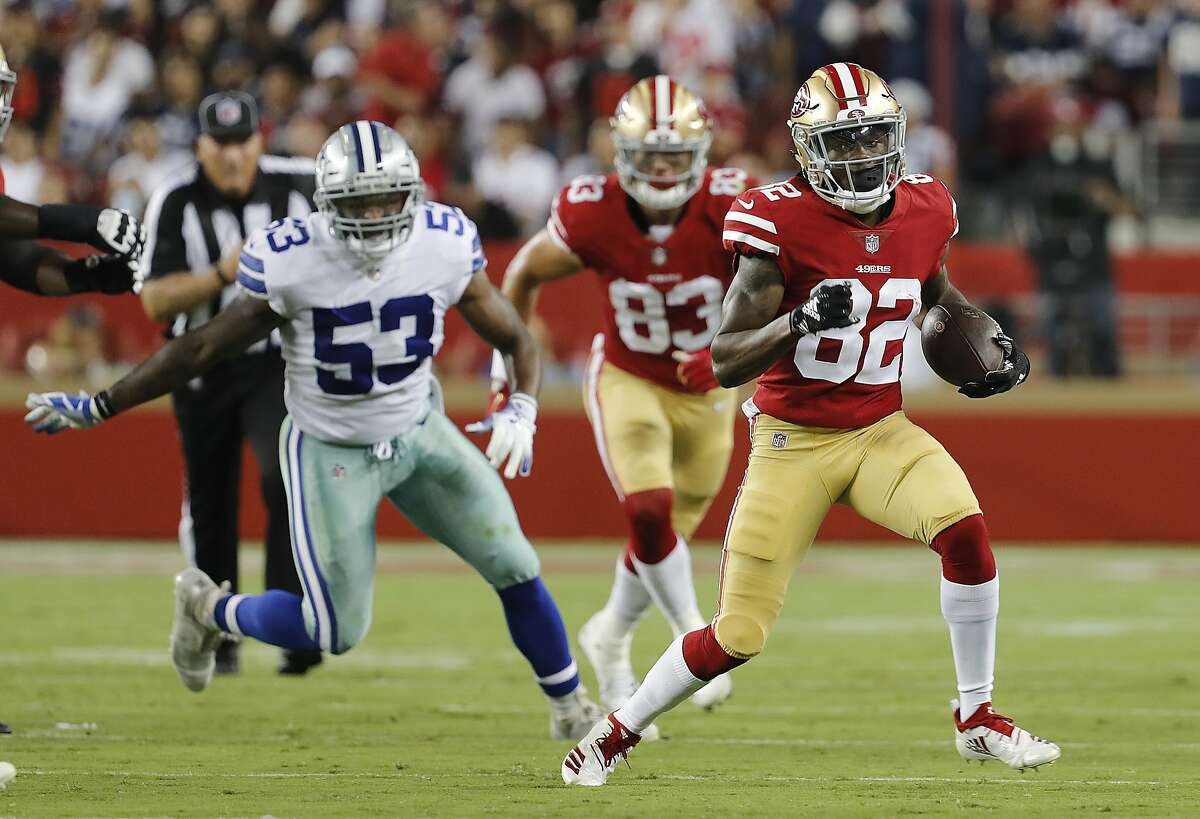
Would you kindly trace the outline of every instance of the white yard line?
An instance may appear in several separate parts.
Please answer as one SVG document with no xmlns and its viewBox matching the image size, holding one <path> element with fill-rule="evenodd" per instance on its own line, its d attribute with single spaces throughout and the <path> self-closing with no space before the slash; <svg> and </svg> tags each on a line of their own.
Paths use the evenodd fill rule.
<svg viewBox="0 0 1200 819">
<path fill-rule="evenodd" d="M 722 774 L 719 778 L 701 775 L 656 773 L 653 778 L 680 781 L 758 781 L 782 783 L 829 784 L 862 783 L 869 784 L 895 784 L 932 783 L 936 784 L 1045 786 L 1050 787 L 1068 785 L 1096 787 L 1169 787 L 1195 784 L 1190 780 L 1060 779 L 1032 774 L 1022 777 L 985 778 L 973 777 L 906 776 L 886 777 L 819 777 L 767 775 L 750 777 Z M 271 771 L 242 773 L 109 770 L 104 771 L 20 769 L 19 775 L 79 777 L 86 776 L 176 780 L 197 779 L 253 779 L 378 780 L 409 779 L 433 781 L 439 777 L 433 775 L 401 771 L 386 773 L 352 772 L 287 772 Z M 476 772 L 454 774 L 461 779 L 524 776 L 542 779 L 557 779 L 557 772 L 500 771 Z"/>
</svg>

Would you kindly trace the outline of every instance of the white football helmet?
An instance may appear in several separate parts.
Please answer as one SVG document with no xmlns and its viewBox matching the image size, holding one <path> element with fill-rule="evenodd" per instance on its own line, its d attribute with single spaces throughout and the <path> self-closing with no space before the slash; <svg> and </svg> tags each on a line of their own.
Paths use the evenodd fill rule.
<svg viewBox="0 0 1200 819">
<path fill-rule="evenodd" d="M 0 45 L 0 142 L 3 142 L 13 116 L 14 110 L 12 102 L 18 77 L 9 65 L 4 50 Z"/>
<path fill-rule="evenodd" d="M 712 138 L 711 125 L 701 99 L 665 74 L 641 80 L 622 96 L 610 121 L 615 149 L 615 163 L 621 188 L 642 206 L 655 210 L 668 210 L 682 206 L 699 188 L 702 183 Z M 664 166 L 675 166 L 665 173 L 661 170 Z M 662 155 L 669 155 L 664 164 Z"/>
<path fill-rule="evenodd" d="M 853 63 L 833 63 L 816 70 L 800 87 L 796 94 L 788 121 L 799 162 L 812 189 L 823 198 L 852 212 L 867 213 L 885 204 L 904 174 L 904 157 L 906 114 L 886 83 L 878 74 Z"/>
<path fill-rule="evenodd" d="M 405 140 L 394 129 L 377 122 L 360 120 L 342 126 L 326 140 L 317 158 L 314 202 L 321 213 L 328 219 L 333 236 L 347 245 L 352 252 L 366 263 L 376 265 L 410 236 L 416 212 L 424 201 L 425 189 L 416 156 Z"/>
</svg>

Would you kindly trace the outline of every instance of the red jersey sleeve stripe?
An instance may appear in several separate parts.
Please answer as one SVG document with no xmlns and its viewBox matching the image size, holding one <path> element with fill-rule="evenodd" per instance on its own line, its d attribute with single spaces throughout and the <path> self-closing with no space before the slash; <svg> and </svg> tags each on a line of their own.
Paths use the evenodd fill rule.
<svg viewBox="0 0 1200 819">
<path fill-rule="evenodd" d="M 745 230 L 741 225 L 733 224 L 729 222 L 735 222 L 742 223 L 756 227 L 773 234 L 777 234 L 778 231 L 774 223 L 766 219 L 739 211 L 734 210 L 727 213 L 725 219 L 725 228 L 735 230 Z"/>
<path fill-rule="evenodd" d="M 726 229 L 722 232 L 723 245 L 727 250 L 742 251 L 742 245 L 778 256 L 781 248 L 776 244 L 744 232 Z"/>
<path fill-rule="evenodd" d="M 557 208 L 553 208 L 547 223 L 547 233 L 553 242 L 562 249 L 568 252 L 574 253 L 569 244 L 567 238 L 566 231 L 557 212 Z"/>
</svg>

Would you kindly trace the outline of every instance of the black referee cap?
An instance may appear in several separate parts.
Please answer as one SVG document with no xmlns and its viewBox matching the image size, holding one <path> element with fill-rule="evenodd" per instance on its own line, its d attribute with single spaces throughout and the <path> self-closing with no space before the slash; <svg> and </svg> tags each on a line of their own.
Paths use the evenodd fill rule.
<svg viewBox="0 0 1200 819">
<path fill-rule="evenodd" d="M 224 91 L 209 95 L 202 100 L 199 107 L 200 131 L 219 141 L 241 141 L 249 138 L 258 132 L 259 122 L 257 105 L 249 94 L 239 91 Z"/>
</svg>

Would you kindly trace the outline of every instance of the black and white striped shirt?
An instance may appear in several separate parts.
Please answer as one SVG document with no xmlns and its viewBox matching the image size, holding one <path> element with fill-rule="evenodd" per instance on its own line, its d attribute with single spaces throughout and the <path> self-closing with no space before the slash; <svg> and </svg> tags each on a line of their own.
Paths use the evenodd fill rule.
<svg viewBox="0 0 1200 819">
<path fill-rule="evenodd" d="M 232 202 L 222 196 L 194 163 L 174 174 L 149 199 L 144 217 L 147 234 L 147 244 L 143 253 L 143 274 L 147 281 L 181 271 L 204 274 L 229 251 L 240 244 L 250 233 L 284 217 L 303 217 L 312 212 L 315 183 L 315 162 L 310 159 L 263 155 L 259 162 L 259 173 L 251 193 L 244 202 Z M 239 289 L 231 283 L 216 298 L 174 318 L 166 332 L 172 338 L 200 326 L 237 298 Z M 266 349 L 266 340 L 251 347 L 247 352 L 256 352 Z"/>
</svg>

